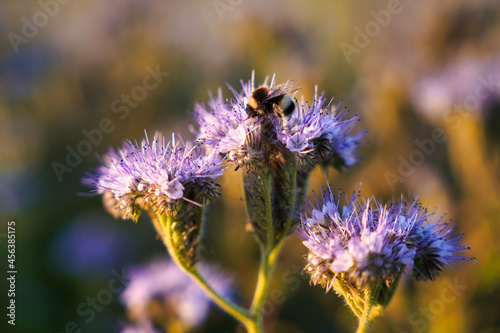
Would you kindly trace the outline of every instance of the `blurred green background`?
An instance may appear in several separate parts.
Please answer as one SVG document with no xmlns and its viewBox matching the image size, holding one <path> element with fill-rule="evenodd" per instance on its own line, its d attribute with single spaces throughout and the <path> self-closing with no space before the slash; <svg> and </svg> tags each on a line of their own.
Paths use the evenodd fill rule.
<svg viewBox="0 0 500 333">
<path fill-rule="evenodd" d="M 117 295 L 86 316 L 76 310 L 89 309 L 88 298 L 98 298 L 113 277 L 127 267 L 142 264 L 166 254 L 146 215 L 137 222 L 115 220 L 103 210 L 100 197 L 88 197 L 80 181 L 86 170 L 99 164 L 94 156 L 127 139 L 141 139 L 145 131 L 179 132 L 189 140 L 190 109 L 220 85 L 229 98 L 226 82 L 239 89 L 239 81 L 248 79 L 253 68 L 259 81 L 276 72 L 278 82 L 296 78 L 307 100 L 311 99 L 315 86 L 362 117 L 360 129 L 369 129 L 361 164 L 343 172 L 316 170 L 309 189 L 320 190 L 326 180 L 348 192 L 361 181 L 363 194 L 387 199 L 418 194 L 422 203 L 456 221 L 478 263 L 457 263 L 432 283 L 404 282 L 385 315 L 374 324 L 372 332 L 500 332 L 500 39 L 500 4 L 497 0 L 389 1 L 245 1 L 241 0 L 185 1 L 122 0 L 80 1 L 58 0 L 25 1 L 7 0 L 0 3 L 0 239 L 2 276 L 0 332 L 64 332 L 74 324 L 83 332 L 118 332 L 128 319 Z M 266 322 L 268 332 L 353 332 L 357 321 L 338 297 L 308 283 L 307 277 L 299 275 L 306 250 L 295 235 L 288 240 L 274 275 Z M 203 248 L 204 257 L 233 275 L 238 284 L 240 301 L 249 304 L 258 264 L 258 247 L 244 229 L 245 219 L 241 173 L 230 170 L 221 178 L 223 198 L 211 208 L 208 230 Z M 6 276 L 7 224 L 11 219 L 16 222 L 17 279 L 15 328 L 6 324 L 7 289 Z M 235 332 L 236 323 L 215 308 L 205 325 L 192 332 Z M 163 72 L 154 88 L 144 90 L 143 78 L 156 69 Z M 87 144 L 85 134 L 101 126 L 108 119 L 108 131 Z M 70 150 L 81 150 L 85 156 L 67 158 Z"/>
</svg>

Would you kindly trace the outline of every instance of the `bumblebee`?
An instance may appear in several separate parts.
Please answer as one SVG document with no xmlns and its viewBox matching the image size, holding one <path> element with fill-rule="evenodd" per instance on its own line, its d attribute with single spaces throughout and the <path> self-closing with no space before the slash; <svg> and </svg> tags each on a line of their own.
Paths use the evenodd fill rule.
<svg viewBox="0 0 500 333">
<path fill-rule="evenodd" d="M 294 87 L 287 82 L 274 86 L 270 88 L 264 85 L 254 90 L 248 100 L 246 111 L 249 117 L 268 117 L 273 114 L 281 119 L 289 116 L 295 111 L 295 104 L 290 94 L 300 89 L 302 87 Z"/>
</svg>

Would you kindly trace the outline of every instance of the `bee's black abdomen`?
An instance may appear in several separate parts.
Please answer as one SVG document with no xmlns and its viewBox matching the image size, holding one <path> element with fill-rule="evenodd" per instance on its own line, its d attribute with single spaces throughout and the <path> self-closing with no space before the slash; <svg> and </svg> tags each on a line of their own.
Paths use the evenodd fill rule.
<svg viewBox="0 0 500 333">
<path fill-rule="evenodd" d="M 294 111 L 295 110 L 295 106 L 293 102 L 292 104 L 290 104 L 287 108 L 283 110 L 283 114 L 286 116 L 287 116 L 291 115 Z"/>
<path fill-rule="evenodd" d="M 284 116 L 288 116 L 292 114 L 294 112 L 295 108 L 295 104 L 290 96 L 291 95 L 285 95 L 282 101 L 281 102 L 280 106 L 282 110 Z"/>
</svg>

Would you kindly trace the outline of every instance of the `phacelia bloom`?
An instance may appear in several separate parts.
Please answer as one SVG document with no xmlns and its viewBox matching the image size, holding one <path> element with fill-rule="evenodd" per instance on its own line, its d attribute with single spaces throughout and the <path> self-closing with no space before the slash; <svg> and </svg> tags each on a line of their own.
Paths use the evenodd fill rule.
<svg viewBox="0 0 500 333">
<path fill-rule="evenodd" d="M 237 101 L 233 103 L 226 103 L 223 99 L 221 89 L 216 97 L 210 97 L 207 103 L 209 108 L 200 103 L 196 104 L 193 113 L 195 119 L 199 125 L 199 129 L 197 134 L 199 142 L 208 147 L 214 148 L 216 152 L 227 157 L 227 160 L 235 164 L 237 168 L 245 166 L 250 167 L 254 162 L 262 160 L 263 152 L 260 143 L 260 122 L 255 119 L 249 118 L 240 95 L 235 94 Z"/>
<path fill-rule="evenodd" d="M 211 300 L 199 286 L 172 261 L 168 260 L 161 260 L 153 262 L 145 267 L 132 268 L 129 274 L 131 280 L 121 295 L 122 302 L 127 308 L 132 319 L 137 322 L 161 322 L 174 318 L 180 320 L 187 329 L 201 324 L 207 316 L 210 308 Z M 198 267 L 200 272 L 215 290 L 226 297 L 232 296 L 232 279 L 209 266 L 204 264 L 199 264 Z"/>
<path fill-rule="evenodd" d="M 419 79 L 413 89 L 412 100 L 418 111 L 432 117 L 443 117 L 448 121 L 454 119 L 449 115 L 450 109 L 454 108 L 465 109 L 466 112 L 477 113 L 487 117 L 489 113 L 494 113 L 500 102 L 500 91 L 494 73 L 498 73 L 500 69 L 500 61 L 498 58 L 488 61 L 481 59 L 472 59 L 460 60 L 452 62 L 448 65 L 439 73 L 432 73 Z"/>
<path fill-rule="evenodd" d="M 312 209 L 309 214 L 302 214 L 301 218 L 302 222 L 297 231 L 300 237 L 304 239 L 303 243 L 309 250 L 305 272 L 310 273 L 312 284 L 320 284 L 328 289 L 335 287 L 335 279 L 341 279 L 360 289 L 366 286 L 381 284 L 388 286 L 399 278 L 407 266 L 412 268 L 423 278 L 431 278 L 452 261 L 469 260 L 470 258 L 459 256 L 456 253 L 467 249 L 457 243 L 462 237 L 449 238 L 449 231 L 442 231 L 444 226 L 431 221 L 432 216 L 415 201 L 409 206 L 403 201 L 390 205 L 383 205 L 374 199 L 362 200 L 356 192 L 342 205 L 340 195 L 336 199 L 329 188 L 323 195 L 323 203 Z"/>
<path fill-rule="evenodd" d="M 198 205 L 214 199 L 217 195 L 214 179 L 222 175 L 224 170 L 220 156 L 213 152 L 208 154 L 203 148 L 177 140 L 173 137 L 173 142 L 167 142 L 161 134 L 157 133 L 151 143 L 147 136 L 140 144 L 128 141 L 118 150 L 110 149 L 106 155 L 102 157 L 103 164 L 85 178 L 84 182 L 94 187 L 96 192 L 104 195 L 105 204 L 110 212 L 117 217 L 137 219 L 140 208 L 139 199 L 147 207 L 153 208 L 157 213 L 172 212 L 181 199 Z"/>
<path fill-rule="evenodd" d="M 326 98 L 316 93 L 311 104 L 303 102 L 296 102 L 297 110 L 285 121 L 276 122 L 277 136 L 280 142 L 289 150 L 296 153 L 301 163 L 312 166 L 321 163 L 337 167 L 352 166 L 360 160 L 357 150 L 367 132 L 360 132 L 355 134 L 354 129 L 359 120 L 357 115 L 347 119 L 347 109 L 339 109 L 340 103 L 334 106 L 330 105 L 331 101 L 325 106 Z"/>
<path fill-rule="evenodd" d="M 338 111 L 338 106 L 332 107 L 328 104 L 324 106 L 326 98 L 316 95 L 311 105 L 291 98 L 289 94 L 299 89 L 288 82 L 276 85 L 273 78 L 269 84 L 267 78 L 261 86 L 256 88 L 253 76 L 247 83 L 242 82 L 243 91 L 240 93 L 229 87 L 235 97 L 225 102 L 220 92 L 216 97 L 210 97 L 206 105 L 196 104 L 193 115 L 199 126 L 198 141 L 214 149 L 240 167 L 252 168 L 270 155 L 276 159 L 281 155 L 292 154 L 298 158 L 301 165 L 309 168 L 321 163 L 338 167 L 355 165 L 359 158 L 356 151 L 366 133 L 354 133 L 354 126 L 359 120 L 357 116 L 348 119 L 346 109 Z"/>
</svg>

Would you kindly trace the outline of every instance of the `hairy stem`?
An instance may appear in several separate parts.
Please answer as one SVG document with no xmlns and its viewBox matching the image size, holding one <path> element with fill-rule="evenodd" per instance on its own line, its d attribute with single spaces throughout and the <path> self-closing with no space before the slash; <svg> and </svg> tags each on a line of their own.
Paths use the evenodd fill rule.
<svg viewBox="0 0 500 333">
<path fill-rule="evenodd" d="M 297 170 L 297 162 L 295 162 L 293 168 L 291 190 L 292 196 L 285 226 L 280 238 L 275 243 L 274 226 L 272 217 L 271 196 L 268 179 L 264 178 L 265 189 L 264 187 L 266 210 L 266 215 L 268 227 L 267 243 L 261 250 L 261 256 L 256 287 L 250 311 L 261 332 L 263 325 L 263 306 L 268 290 L 272 271 L 275 265 L 283 244 L 283 240 L 288 233 L 291 227 L 293 216 L 293 212 L 295 201 Z M 262 173 L 260 177 L 266 177 Z"/>
<path fill-rule="evenodd" d="M 362 312 L 359 308 L 354 299 L 351 292 L 350 293 L 349 287 L 345 285 L 345 282 L 339 279 L 338 278 L 336 282 L 335 280 L 336 291 L 342 294 L 342 295 L 351 309 L 358 318 L 361 318 L 362 314 Z"/>
<path fill-rule="evenodd" d="M 269 252 L 267 250 L 261 253 L 261 259 L 259 269 L 258 278 L 253 300 L 252 303 L 250 312 L 261 331 L 262 330 L 263 322 L 263 306 L 268 290 L 272 271 L 277 259 L 281 247 L 276 247 Z"/>
<path fill-rule="evenodd" d="M 293 215 L 295 208 L 295 203 L 297 188 L 297 179 L 298 167 L 298 163 L 296 159 L 294 159 L 293 162 L 293 166 L 291 178 L 291 194 L 292 192 L 290 205 L 288 209 L 288 214 L 284 230 L 280 239 L 277 245 L 281 246 L 282 241 L 284 240 L 290 231 L 292 224 L 293 219 Z"/>
<path fill-rule="evenodd" d="M 363 312 L 362 316 L 359 319 L 359 325 L 357 329 L 356 333 L 364 333 L 368 332 L 369 327 L 372 321 L 370 318 L 371 311 L 374 304 L 374 302 L 377 298 L 380 291 L 380 284 L 377 284 L 373 289 L 369 288 L 369 287 L 365 289 L 365 300 Z"/>
<path fill-rule="evenodd" d="M 272 269 L 275 263 L 276 257 L 271 258 L 271 253 L 274 246 L 274 229 L 271 204 L 271 194 L 268 177 L 263 173 L 259 173 L 263 180 L 264 186 L 265 203 L 267 226 L 267 241 L 265 245 L 261 247 L 261 255 L 256 287 L 250 310 L 250 312 L 254 319 L 260 332 L 262 331 L 263 321 L 263 304 L 268 290 L 270 279 Z"/>
<path fill-rule="evenodd" d="M 180 259 L 174 247 L 172 237 L 172 226 L 173 218 L 164 214 L 158 216 L 158 218 L 153 218 L 153 223 L 158 233 L 161 237 L 171 257 L 178 266 L 193 279 L 216 304 L 226 312 L 231 315 L 245 326 L 249 332 L 259 332 L 255 330 L 255 323 L 248 314 L 248 311 L 233 303 L 213 289 L 205 279 L 199 273 L 196 266 L 189 268 Z"/>
<path fill-rule="evenodd" d="M 264 195 L 266 215 L 267 229 L 267 242 L 266 247 L 271 249 L 274 245 L 274 229 L 272 213 L 271 200 L 271 194 L 269 178 L 262 172 L 258 172 L 263 181 L 264 189 Z"/>
</svg>

